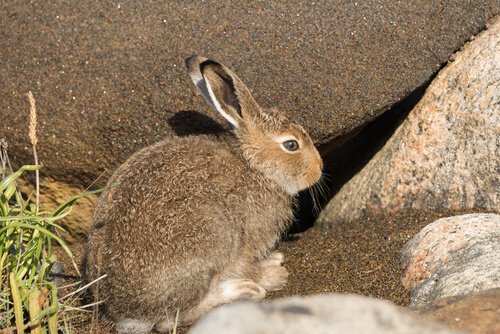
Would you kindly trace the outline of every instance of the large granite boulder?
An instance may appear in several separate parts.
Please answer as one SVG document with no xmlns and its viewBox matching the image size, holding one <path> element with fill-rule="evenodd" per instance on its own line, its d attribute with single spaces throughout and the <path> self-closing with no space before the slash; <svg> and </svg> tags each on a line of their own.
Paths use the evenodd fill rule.
<svg viewBox="0 0 500 334">
<path fill-rule="evenodd" d="M 325 226 L 362 219 L 369 215 L 387 214 L 405 211 L 431 210 L 437 212 L 455 212 L 481 209 L 485 211 L 499 210 L 500 204 L 500 85 L 500 17 L 496 17 L 488 28 L 455 55 L 453 60 L 436 77 L 426 91 L 424 96 L 395 133 L 359 173 L 349 180 L 327 205 L 318 219 L 319 223 Z"/>
<path fill-rule="evenodd" d="M 472 292 L 496 288 L 500 288 L 500 215 L 494 214 L 469 214 L 439 219 L 424 228 L 405 245 L 400 254 L 402 266 L 404 270 L 402 281 L 403 285 L 411 292 L 411 305 L 415 306 L 428 304 L 439 298 L 466 295 Z"/>
<path fill-rule="evenodd" d="M 329 2 L 277 1 L 264 2 L 228 1 L 111 2 L 94 0 L 85 2 L 19 1 L 2 1 L 0 7 L 0 135 L 9 141 L 11 160 L 18 165 L 31 161 L 31 153 L 27 138 L 28 103 L 24 93 L 31 89 L 37 101 L 39 124 L 39 155 L 46 168 L 42 174 L 76 185 L 87 185 L 103 172 L 112 170 L 134 151 L 171 135 L 212 131 L 214 124 L 204 113 L 214 116 L 195 91 L 183 67 L 184 57 L 197 53 L 217 59 L 233 68 L 253 90 L 258 100 L 264 105 L 279 107 L 292 117 L 304 123 L 318 144 L 328 143 L 373 119 L 427 81 L 453 53 L 484 26 L 486 21 L 500 11 L 500 3 L 495 0 L 390 1 L 384 0 Z M 194 109 L 204 112 L 175 113 Z M 103 184 L 107 177 L 103 177 L 98 184 Z"/>
<path fill-rule="evenodd" d="M 353 295 L 316 295 L 307 297 L 294 297 L 258 303 L 254 302 L 239 303 L 220 307 L 210 313 L 189 330 L 190 334 L 214 333 L 223 334 L 250 334 L 254 333 L 271 334 L 302 334 L 306 333 L 325 334 L 341 334 L 345 333 L 360 334 L 382 333 L 387 334 L 443 334 L 462 333 L 422 319 L 403 310 L 388 302 L 371 298 Z"/>
</svg>

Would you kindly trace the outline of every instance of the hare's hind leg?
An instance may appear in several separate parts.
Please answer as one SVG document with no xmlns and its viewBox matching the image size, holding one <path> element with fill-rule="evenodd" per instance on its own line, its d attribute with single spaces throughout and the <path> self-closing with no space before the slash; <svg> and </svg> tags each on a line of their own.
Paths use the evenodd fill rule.
<svg viewBox="0 0 500 334">
<path fill-rule="evenodd" d="M 183 320 L 188 321 L 195 321 L 210 310 L 216 306 L 232 302 L 238 300 L 259 300 L 264 298 L 266 294 L 266 290 L 262 287 L 253 281 L 248 279 L 229 279 L 221 281 L 213 288 L 208 293 L 198 306 L 186 313 Z"/>
<path fill-rule="evenodd" d="M 264 298 L 266 294 L 265 289 L 261 286 L 253 281 L 248 279 L 229 279 L 219 283 L 216 293 L 210 296 L 211 301 L 216 303 L 216 305 L 232 302 L 238 300 L 259 300 Z"/>
<path fill-rule="evenodd" d="M 115 322 L 115 328 L 118 333 L 131 334 L 146 334 L 150 333 L 154 325 L 154 323 L 142 320 L 134 319 L 125 319 Z"/>
<path fill-rule="evenodd" d="M 265 259 L 261 261 L 258 265 L 260 272 L 260 278 L 257 283 L 267 291 L 275 291 L 280 290 L 286 285 L 288 277 L 288 272 L 282 264 L 284 259 L 282 253 L 277 252 L 273 252 Z"/>
<path fill-rule="evenodd" d="M 282 289 L 287 282 L 288 272 L 283 266 L 283 255 L 278 252 L 273 252 L 268 257 L 257 264 L 251 265 L 252 276 L 258 283 L 251 279 L 228 279 L 220 281 L 215 280 L 212 284 L 208 292 L 202 300 L 196 307 L 181 313 L 179 324 L 182 326 L 192 324 L 204 315 L 217 306 L 240 300 L 259 300 L 265 297 L 267 291 L 274 291 Z M 171 319 L 161 321 L 155 324 L 155 328 L 158 332 L 167 333 L 172 330 L 174 323 Z"/>
<path fill-rule="evenodd" d="M 212 285 L 209 291 L 202 301 L 198 305 L 192 309 L 188 310 L 181 315 L 180 324 L 183 325 L 188 325 L 196 321 L 212 309 L 217 306 L 239 300 L 259 300 L 264 298 L 266 294 L 266 290 L 255 282 L 247 279 L 228 279 Z M 173 323 L 174 322 L 165 320 L 155 324 L 155 329 L 160 332 L 165 333 L 172 329 Z"/>
</svg>

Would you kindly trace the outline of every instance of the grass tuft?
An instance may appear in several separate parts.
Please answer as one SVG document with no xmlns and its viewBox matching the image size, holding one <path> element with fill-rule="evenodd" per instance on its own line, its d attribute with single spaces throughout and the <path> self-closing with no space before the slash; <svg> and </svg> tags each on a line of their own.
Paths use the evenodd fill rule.
<svg viewBox="0 0 500 334">
<path fill-rule="evenodd" d="M 6 175 L 0 182 L 0 282 L 1 286 L 0 297 L 0 323 L 1 333 L 23 333 L 28 330 L 32 333 L 58 333 L 58 319 L 68 308 L 66 304 L 59 301 L 57 295 L 58 289 L 50 278 L 51 268 L 57 260 L 52 247 L 57 244 L 63 249 L 72 262 L 77 271 L 74 255 L 64 241 L 56 233 L 63 228 L 57 222 L 71 212 L 71 204 L 82 195 L 72 198 L 53 212 L 39 210 L 35 204 L 31 202 L 30 198 L 25 199 L 17 186 L 16 181 L 23 173 L 40 169 L 40 166 L 32 165 L 23 166 L 17 172 L 6 173 L 3 169 L 8 164 L 2 163 L 0 174 Z M 2 147 L 3 152 L 1 158 L 7 158 L 5 151 Z"/>
<path fill-rule="evenodd" d="M 75 291 L 61 300 L 58 296 L 58 288 L 51 279 L 51 270 L 57 259 L 52 247 L 58 245 L 63 249 L 65 254 L 71 261 L 77 273 L 79 273 L 73 253 L 58 233 L 64 230 L 57 222 L 70 214 L 74 202 L 82 197 L 97 193 L 101 190 L 84 193 L 71 198 L 53 211 L 42 211 L 39 206 L 39 181 L 38 172 L 42 167 L 38 162 L 36 150 L 37 141 L 36 134 L 36 112 L 35 101 L 31 92 L 27 95 L 31 105 L 29 135 L 33 149 L 35 164 L 23 166 L 14 172 L 7 154 L 7 143 L 5 139 L 0 139 L 0 301 L 0 334 L 21 333 L 28 331 L 32 333 L 45 333 L 54 334 L 71 332 L 66 320 L 70 312 L 82 310 L 74 306 L 77 301 L 77 295 L 83 288 L 74 287 Z M 34 203 L 31 195 L 26 198 L 20 190 L 16 181 L 25 174 L 31 172 L 36 172 L 36 194 Z"/>
</svg>

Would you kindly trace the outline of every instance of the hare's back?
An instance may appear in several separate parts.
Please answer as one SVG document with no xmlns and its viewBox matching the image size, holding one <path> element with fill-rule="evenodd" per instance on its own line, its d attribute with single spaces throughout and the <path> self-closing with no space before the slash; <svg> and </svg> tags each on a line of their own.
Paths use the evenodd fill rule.
<svg viewBox="0 0 500 334">
<path fill-rule="evenodd" d="M 116 182 L 120 190 L 136 200 L 143 199 L 146 204 L 154 195 L 156 203 L 170 203 L 174 200 L 183 199 L 189 200 L 203 196 L 225 197 L 225 193 L 239 186 L 243 183 L 247 184 L 253 176 L 242 158 L 227 143 L 219 141 L 209 136 L 189 136 L 191 137 L 174 138 L 163 141 L 139 151 L 120 167 L 112 178 L 110 183 Z"/>
</svg>

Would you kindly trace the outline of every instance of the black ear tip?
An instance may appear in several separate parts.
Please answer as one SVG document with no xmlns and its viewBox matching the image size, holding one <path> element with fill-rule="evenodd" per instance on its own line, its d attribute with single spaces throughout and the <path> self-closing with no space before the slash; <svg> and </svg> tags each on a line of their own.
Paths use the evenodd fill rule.
<svg viewBox="0 0 500 334">
<path fill-rule="evenodd" d="M 185 59 L 185 66 L 188 68 L 190 68 L 194 61 L 195 63 L 196 59 L 200 56 L 196 55 L 191 55 L 193 56 L 190 56 L 186 58 Z"/>
<path fill-rule="evenodd" d="M 220 74 L 223 72 L 224 72 L 223 67 L 221 64 L 213 60 L 209 59 L 206 59 L 200 63 L 199 66 L 201 72 L 204 73 L 205 69 L 210 66 L 211 68 Z"/>
</svg>

